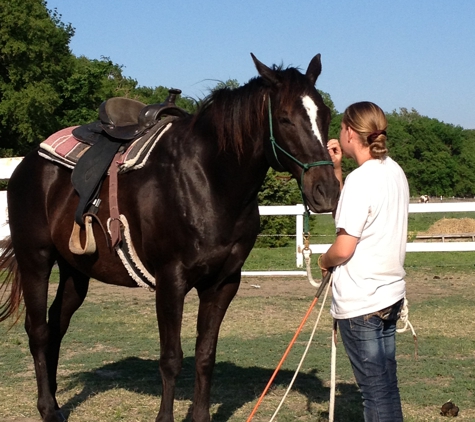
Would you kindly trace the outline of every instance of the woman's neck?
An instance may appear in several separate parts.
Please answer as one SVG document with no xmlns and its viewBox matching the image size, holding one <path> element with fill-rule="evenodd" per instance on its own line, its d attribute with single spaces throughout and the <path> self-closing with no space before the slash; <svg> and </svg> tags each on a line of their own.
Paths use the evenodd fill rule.
<svg viewBox="0 0 475 422">
<path fill-rule="evenodd" d="M 367 161 L 372 160 L 373 158 L 370 153 L 370 151 L 368 147 L 361 147 L 355 151 L 353 159 L 355 160 L 359 167 Z"/>
</svg>

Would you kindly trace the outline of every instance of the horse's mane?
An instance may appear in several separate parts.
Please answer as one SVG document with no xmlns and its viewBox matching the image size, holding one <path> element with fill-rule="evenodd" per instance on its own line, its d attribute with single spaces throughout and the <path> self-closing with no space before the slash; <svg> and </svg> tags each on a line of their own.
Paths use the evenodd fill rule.
<svg viewBox="0 0 475 422">
<path fill-rule="evenodd" d="M 203 100 L 193 119 L 193 125 L 204 119 L 213 126 L 220 150 L 232 149 L 238 156 L 243 153 L 246 141 L 250 141 L 257 136 L 256 128 L 262 128 L 263 123 L 267 120 L 267 101 L 263 101 L 272 88 L 262 77 L 255 77 L 243 86 L 233 89 L 226 87 L 214 91 Z M 281 104 L 290 103 L 295 98 L 296 92 L 305 92 L 308 88 L 308 79 L 295 68 L 290 67 L 286 69 L 274 65 L 273 68 L 279 80 L 279 96 Z"/>
</svg>

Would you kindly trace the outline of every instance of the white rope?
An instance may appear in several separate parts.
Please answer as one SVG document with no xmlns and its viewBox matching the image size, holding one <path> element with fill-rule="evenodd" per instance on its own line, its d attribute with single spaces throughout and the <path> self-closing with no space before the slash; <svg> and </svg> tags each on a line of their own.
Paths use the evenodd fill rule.
<svg viewBox="0 0 475 422">
<path fill-rule="evenodd" d="M 409 320 L 408 316 L 409 314 L 408 301 L 405 297 L 404 302 L 402 308 L 401 307 L 400 320 L 403 324 L 404 322 L 404 327 L 401 328 L 396 330 L 399 333 L 401 333 L 406 332 L 409 326 L 411 330 L 414 337 L 417 337 L 416 333 L 413 327 L 413 326 Z"/>
<path fill-rule="evenodd" d="M 320 287 L 321 283 L 314 280 L 311 271 L 311 258 L 312 252 L 310 248 L 308 247 L 304 247 L 302 251 L 303 256 L 306 264 L 307 276 L 307 278 L 310 284 L 318 289 Z"/>
<path fill-rule="evenodd" d="M 336 339 L 337 333 L 336 324 L 336 320 L 333 320 L 332 334 L 331 361 L 331 384 L 330 391 L 329 414 L 329 422 L 333 422 L 334 420 L 335 401 L 336 389 Z"/>
<path fill-rule="evenodd" d="M 290 391 L 297 376 L 304 361 L 311 344 L 323 310 L 329 290 L 331 285 L 332 277 L 331 277 L 328 283 L 318 316 L 315 324 L 302 357 L 292 379 L 288 388 L 287 389 L 276 410 L 272 416 L 269 422 L 272 422 L 277 415 L 287 396 Z"/>
<path fill-rule="evenodd" d="M 409 320 L 408 315 L 409 315 L 408 300 L 404 297 L 404 302 L 401 311 L 400 316 L 400 320 L 404 325 L 404 327 L 397 329 L 397 333 L 402 333 L 406 331 L 407 331 L 408 327 L 411 329 L 415 346 L 415 359 L 419 358 L 418 357 L 418 349 L 417 336 L 413 326 Z"/>
</svg>

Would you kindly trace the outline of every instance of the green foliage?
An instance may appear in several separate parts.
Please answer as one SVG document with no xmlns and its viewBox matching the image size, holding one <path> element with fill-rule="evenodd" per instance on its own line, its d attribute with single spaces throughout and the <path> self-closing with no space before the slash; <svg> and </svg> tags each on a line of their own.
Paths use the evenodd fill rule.
<svg viewBox="0 0 475 422">
<path fill-rule="evenodd" d="M 106 99 L 115 96 L 123 96 L 130 97 L 136 86 L 137 82 L 130 78 L 126 78 L 122 76 L 122 68 L 114 63 L 108 58 L 104 57 L 99 60 L 90 60 L 83 56 L 77 58 L 73 56 L 71 70 L 69 74 L 60 84 L 62 101 L 56 112 L 60 118 L 60 127 L 64 127 L 86 123 L 90 122 L 97 119 L 97 111 L 100 104 Z"/>
<path fill-rule="evenodd" d="M 475 131 L 452 125 L 421 115 L 414 109 L 401 108 L 399 112 L 394 111 L 387 114 L 388 124 L 388 143 L 389 155 L 397 161 L 405 171 L 409 183 L 411 195 L 416 196 L 426 194 L 431 196 L 460 197 L 473 197 L 475 193 L 475 146 Z M 342 114 L 334 116 L 330 127 L 329 138 L 338 138 L 341 124 Z M 357 167 L 355 162 L 344 157 L 342 166 L 344 178 Z"/>
<path fill-rule="evenodd" d="M 106 99 L 117 96 L 133 98 L 147 103 L 162 102 L 168 95 L 168 89 L 164 87 L 152 88 L 138 88 L 136 79 L 122 76 L 122 66 L 113 63 L 108 57 L 103 57 L 99 60 L 91 60 L 83 56 L 77 58 L 70 52 L 69 44 L 74 32 L 73 26 L 63 24 L 56 10 L 50 11 L 46 8 L 46 2 L 39 0 L 0 0 L 0 102 L 0 138 L 2 142 L 0 149 L 0 157 L 21 156 L 31 150 L 52 133 L 64 127 L 86 123 L 97 119 L 97 111 L 100 104 Z M 196 108 L 196 102 L 187 98 L 179 98 L 176 104 L 191 112 Z"/>
<path fill-rule="evenodd" d="M 147 104 L 162 103 L 168 97 L 169 93 L 169 88 L 161 86 L 155 88 L 149 87 L 137 87 L 133 92 L 134 98 Z M 179 96 L 176 101 L 176 105 L 191 113 L 195 112 L 198 105 L 196 101 L 192 99 L 187 97 Z"/>
<path fill-rule="evenodd" d="M 222 81 L 217 82 L 217 83 L 215 87 L 210 90 L 213 91 L 226 88 L 229 89 L 235 89 L 239 87 L 240 86 L 239 82 L 235 79 L 228 79 L 228 80 L 224 82 Z"/>
<path fill-rule="evenodd" d="M 61 102 L 61 94 L 58 89 L 71 67 L 72 57 L 69 47 L 69 42 L 74 33 L 73 28 L 60 22 L 60 17 L 55 11 L 47 12 L 45 1 L 35 0 L 2 0 L 0 10 L 0 137 L 2 140 L 1 155 L 22 154 L 58 127 L 58 122 L 55 113 Z"/>
<path fill-rule="evenodd" d="M 475 165 L 475 151 L 473 131 L 465 130 L 459 126 L 450 125 L 428 117 L 422 116 L 414 109 L 410 111 L 402 107 L 399 112 L 394 111 L 388 115 L 388 146 L 390 155 L 402 166 L 406 173 L 412 195 L 427 194 L 433 196 L 456 196 L 460 197 L 473 196 L 475 192 L 475 176 L 472 170 Z"/>
</svg>

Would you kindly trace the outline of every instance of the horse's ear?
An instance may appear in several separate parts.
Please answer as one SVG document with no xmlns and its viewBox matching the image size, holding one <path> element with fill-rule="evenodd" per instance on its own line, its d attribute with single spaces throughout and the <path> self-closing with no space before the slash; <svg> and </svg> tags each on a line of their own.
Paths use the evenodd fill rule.
<svg viewBox="0 0 475 422">
<path fill-rule="evenodd" d="M 313 85 L 314 85 L 317 79 L 320 74 L 322 69 L 321 60 L 321 54 L 317 54 L 311 61 L 306 72 L 306 76 L 309 78 Z"/>
<path fill-rule="evenodd" d="M 261 77 L 265 80 L 271 84 L 277 84 L 280 82 L 279 81 L 276 75 L 276 72 L 271 69 L 265 65 L 256 58 L 253 53 L 250 53 L 255 65 L 258 72 Z"/>
</svg>

